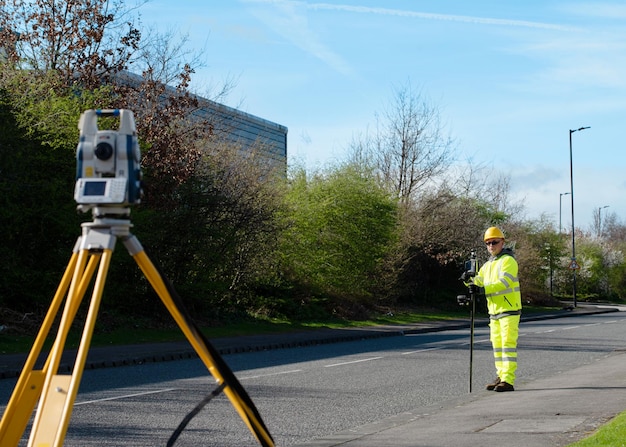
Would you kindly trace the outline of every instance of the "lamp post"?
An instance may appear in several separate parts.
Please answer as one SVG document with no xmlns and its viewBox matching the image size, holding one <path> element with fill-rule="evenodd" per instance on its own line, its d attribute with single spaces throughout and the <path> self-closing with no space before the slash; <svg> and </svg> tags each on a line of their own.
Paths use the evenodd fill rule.
<svg viewBox="0 0 626 447">
<path fill-rule="evenodd" d="M 571 194 L 569 193 L 571 192 L 567 192 L 563 193 L 560 193 L 559 208 L 559 235 L 562 231 L 562 217 L 561 219 L 562 213 L 562 196 Z"/>
<path fill-rule="evenodd" d="M 569 141 L 570 163 L 570 181 L 571 185 L 570 192 L 571 201 L 572 235 L 572 255 L 570 267 L 573 273 L 573 306 L 576 307 L 577 305 L 576 292 L 576 271 L 578 267 L 576 263 L 575 244 L 575 233 L 574 210 L 574 201 L 573 178 L 572 146 L 572 134 L 575 132 L 591 128 L 588 126 L 586 127 L 581 127 L 575 130 L 569 129 Z"/>
<path fill-rule="evenodd" d="M 611 206 L 607 205 L 598 208 L 598 237 L 601 238 L 602 236 L 602 222 L 601 217 L 602 209 L 605 209 Z"/>
<path fill-rule="evenodd" d="M 548 264 L 547 268 L 549 271 L 549 282 L 550 296 L 552 297 L 554 296 L 553 291 L 553 261 L 551 244 L 549 243 L 545 243 L 544 246 L 547 256 L 544 258 L 547 260 Z"/>
</svg>

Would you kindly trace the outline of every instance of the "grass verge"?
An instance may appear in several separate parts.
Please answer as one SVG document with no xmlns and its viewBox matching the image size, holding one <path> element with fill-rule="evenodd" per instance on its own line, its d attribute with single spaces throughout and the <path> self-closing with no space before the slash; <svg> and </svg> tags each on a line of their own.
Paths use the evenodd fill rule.
<svg viewBox="0 0 626 447">
<path fill-rule="evenodd" d="M 240 322 L 210 326 L 200 325 L 202 331 L 209 339 L 218 338 L 260 334 L 283 333 L 329 328 L 356 327 L 364 327 L 380 325 L 399 325 L 433 321 L 460 319 L 469 318 L 469 311 L 464 309 L 447 312 L 431 310 L 427 311 L 408 311 L 380 314 L 365 320 L 348 320 L 336 318 L 307 321 L 296 321 L 285 319 L 251 318 Z M 115 329 L 99 330 L 98 325 L 93 336 L 91 346 L 102 346 L 181 341 L 185 339 L 179 328 L 173 326 L 154 328 L 147 324 L 129 322 L 125 325 L 119 325 Z M 0 354 L 24 353 L 29 352 L 35 339 L 35 335 L 20 335 L 0 332 Z M 72 328 L 64 345 L 68 350 L 79 346 L 82 328 Z M 527 314 L 557 310 L 553 308 L 526 307 L 523 311 Z M 52 332 L 44 346 L 44 350 L 49 350 L 56 332 Z"/>
<path fill-rule="evenodd" d="M 402 312 L 391 314 L 384 314 L 365 320 L 355 320 L 333 319 L 306 321 L 294 321 L 282 319 L 253 318 L 235 323 L 224 324 L 212 326 L 201 326 L 201 330 L 209 339 L 216 338 L 261 334 L 284 333 L 319 329 L 324 328 L 363 327 L 379 325 L 398 325 L 440 320 L 467 318 L 466 312 Z M 96 327 L 92 340 L 91 346 L 100 346 L 181 341 L 185 339 L 181 330 L 173 326 L 168 327 L 152 328 L 146 325 L 130 324 L 109 330 L 103 331 Z M 8 354 L 29 352 L 35 339 L 34 335 L 22 335 L 6 333 L 0 333 L 0 354 Z M 82 329 L 72 328 L 64 346 L 69 349 L 78 347 Z M 43 349 L 50 349 L 56 332 L 52 332 Z"/>
<path fill-rule="evenodd" d="M 568 447 L 626 447 L 626 412 L 623 412 L 606 424 L 601 427 L 592 435 L 580 441 L 569 445 Z"/>
</svg>

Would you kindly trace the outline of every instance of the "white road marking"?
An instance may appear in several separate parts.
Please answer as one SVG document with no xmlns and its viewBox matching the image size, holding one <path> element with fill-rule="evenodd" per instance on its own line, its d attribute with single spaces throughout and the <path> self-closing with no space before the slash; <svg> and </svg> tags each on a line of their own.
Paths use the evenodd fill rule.
<svg viewBox="0 0 626 447">
<path fill-rule="evenodd" d="M 289 374 L 295 373 L 302 372 L 301 368 L 296 370 L 291 370 L 273 373 L 267 374 L 261 374 L 252 376 L 242 377 L 238 378 L 238 380 L 244 380 L 255 379 L 265 377 L 266 377 Z"/>
<path fill-rule="evenodd" d="M 401 353 L 401 355 L 407 355 L 424 352 L 428 351 L 439 350 L 444 349 L 441 347 L 431 347 L 433 348 L 428 348 L 412 351 Z"/>
<path fill-rule="evenodd" d="M 323 366 L 327 368 L 331 367 L 340 366 L 358 363 L 364 362 L 381 359 L 384 358 L 381 356 L 379 357 L 375 357 L 350 361 L 327 365 Z"/>
<path fill-rule="evenodd" d="M 76 406 L 101 402 L 108 401 L 118 400 L 128 398 L 142 396 L 146 395 L 163 393 L 178 390 L 175 388 L 167 388 L 165 389 L 148 391 L 118 396 L 105 398 L 86 401 L 78 402 L 74 404 Z"/>
</svg>

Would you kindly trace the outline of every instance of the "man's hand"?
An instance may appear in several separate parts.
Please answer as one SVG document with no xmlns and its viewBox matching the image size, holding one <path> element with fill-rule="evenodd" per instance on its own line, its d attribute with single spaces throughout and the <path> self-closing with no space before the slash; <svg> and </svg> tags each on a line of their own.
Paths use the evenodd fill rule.
<svg viewBox="0 0 626 447">
<path fill-rule="evenodd" d="M 477 274 L 475 272 L 467 271 L 466 271 L 461 275 L 460 280 L 464 282 L 467 282 Z"/>
</svg>

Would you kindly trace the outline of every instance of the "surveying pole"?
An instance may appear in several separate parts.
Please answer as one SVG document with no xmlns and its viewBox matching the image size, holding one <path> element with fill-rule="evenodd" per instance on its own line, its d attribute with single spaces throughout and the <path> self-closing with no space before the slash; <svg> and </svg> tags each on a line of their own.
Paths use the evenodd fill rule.
<svg viewBox="0 0 626 447">
<path fill-rule="evenodd" d="M 473 364 L 474 338 L 476 303 L 477 294 L 476 289 L 477 287 L 473 284 L 468 284 L 469 299 L 467 295 L 457 295 L 457 303 L 462 306 L 469 306 L 470 310 L 470 347 L 469 370 L 469 393 L 472 392 Z M 475 276 L 478 271 L 478 263 L 475 251 L 471 252 L 470 260 L 466 261 L 465 266 L 465 274 L 472 277 Z"/>
</svg>

